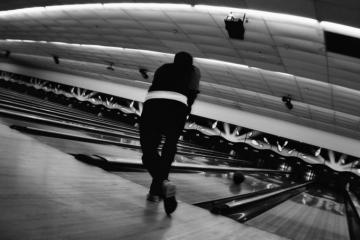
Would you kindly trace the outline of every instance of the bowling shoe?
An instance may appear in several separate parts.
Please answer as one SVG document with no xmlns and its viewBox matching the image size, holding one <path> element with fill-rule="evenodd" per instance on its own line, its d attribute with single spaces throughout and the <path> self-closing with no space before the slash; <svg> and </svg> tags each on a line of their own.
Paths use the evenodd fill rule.
<svg viewBox="0 0 360 240">
<path fill-rule="evenodd" d="M 175 211 L 177 207 L 177 201 L 175 197 L 176 193 L 176 186 L 171 182 L 167 180 L 166 179 L 163 183 L 163 196 L 164 206 L 165 212 L 169 215 Z"/>
</svg>

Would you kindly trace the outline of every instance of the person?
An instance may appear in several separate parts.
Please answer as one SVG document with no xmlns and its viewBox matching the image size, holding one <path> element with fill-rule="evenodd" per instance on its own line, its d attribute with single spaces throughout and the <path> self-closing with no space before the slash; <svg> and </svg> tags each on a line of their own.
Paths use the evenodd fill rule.
<svg viewBox="0 0 360 240">
<path fill-rule="evenodd" d="M 152 180 L 147 198 L 148 201 L 158 201 L 163 200 L 165 211 L 168 215 L 175 211 L 177 207 L 176 195 L 176 187 L 173 183 L 169 181 L 169 172 L 177 150 L 177 143 L 185 124 L 187 116 L 191 112 L 191 108 L 199 92 L 200 70 L 193 65 L 193 58 L 188 52 L 180 52 L 175 55 L 173 63 L 168 63 L 161 66 L 155 71 L 154 77 L 145 100 L 140 120 L 140 141 L 142 152 L 142 161 L 144 166 L 148 171 L 152 178 Z M 160 154 L 158 150 L 163 136 L 164 140 Z"/>
</svg>

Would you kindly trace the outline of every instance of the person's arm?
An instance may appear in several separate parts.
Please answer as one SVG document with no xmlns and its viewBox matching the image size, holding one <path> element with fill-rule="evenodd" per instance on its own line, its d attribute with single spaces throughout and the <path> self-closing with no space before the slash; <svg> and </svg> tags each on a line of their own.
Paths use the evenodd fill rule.
<svg viewBox="0 0 360 240">
<path fill-rule="evenodd" d="M 189 86 L 189 89 L 187 97 L 188 97 L 188 102 L 187 100 L 188 108 L 188 114 L 190 114 L 192 107 L 193 104 L 196 99 L 198 94 L 200 93 L 199 88 L 199 83 L 201 76 L 200 70 L 196 67 L 194 65 L 193 69 L 194 69 Z"/>
<path fill-rule="evenodd" d="M 148 90 L 149 92 L 154 90 L 154 87 L 156 90 L 160 84 L 162 72 L 165 67 L 166 64 L 165 64 L 161 66 L 155 71 L 152 83 Z"/>
<path fill-rule="evenodd" d="M 190 109 L 189 113 L 191 110 L 191 108 L 194 102 L 197 97 L 197 96 L 200 91 L 196 90 L 189 90 L 188 96 L 188 100 L 187 102 L 188 106 Z"/>
</svg>

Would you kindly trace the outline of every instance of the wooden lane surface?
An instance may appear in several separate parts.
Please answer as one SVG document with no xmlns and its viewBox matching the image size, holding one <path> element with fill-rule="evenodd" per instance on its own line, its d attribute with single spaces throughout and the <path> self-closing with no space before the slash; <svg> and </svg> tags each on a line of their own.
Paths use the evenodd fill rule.
<svg viewBox="0 0 360 240">
<path fill-rule="evenodd" d="M 284 239 L 275 235 L 243 225 L 229 219 L 219 216 L 214 216 L 202 209 L 181 202 L 177 210 L 170 219 L 165 215 L 162 207 L 155 204 L 147 204 L 144 199 L 148 189 L 97 168 L 86 165 L 51 147 L 40 143 L 35 139 L 12 130 L 4 125 L 0 124 L 0 222 L 0 239 L 166 239 Z"/>
<path fill-rule="evenodd" d="M 83 137 L 92 137 L 91 132 L 90 134 L 86 132 L 82 131 L 78 131 L 68 128 L 59 127 L 51 125 L 45 125 L 40 123 L 32 122 L 28 122 L 20 120 L 8 118 L 9 117 L 1 117 L 3 123 L 9 126 L 14 125 L 26 126 L 30 126 L 36 128 L 45 128 L 46 130 L 53 131 L 61 132 L 61 133 L 77 135 Z"/>
<path fill-rule="evenodd" d="M 274 187 L 279 184 L 272 183 L 249 176 L 246 179 L 242 184 L 238 185 L 233 184 L 231 176 L 227 174 L 211 174 L 203 173 L 199 174 L 193 173 L 188 174 L 180 173 L 171 173 L 171 178 L 178 186 L 179 199 L 185 202 L 192 204 L 213 199 L 223 198 L 225 197 L 257 191 L 270 187 Z M 95 155 L 93 154 L 101 155 L 105 154 L 117 157 L 121 156 L 126 159 L 141 159 L 141 152 L 109 145 L 101 145 L 53 138 L 40 136 L 31 136 L 35 139 L 45 144 L 55 148 L 65 153 L 73 153 Z M 112 172 L 121 177 L 148 188 L 150 182 L 150 178 L 147 172 Z"/>
<path fill-rule="evenodd" d="M 48 131 L 52 132 L 56 132 L 60 134 L 68 134 L 85 138 L 84 141 L 87 139 L 94 140 L 98 140 L 101 144 L 101 141 L 111 141 L 106 143 L 107 144 L 116 145 L 117 143 L 122 144 L 129 144 L 134 146 L 138 146 L 140 145 L 138 140 L 130 139 L 125 136 L 123 138 L 115 136 L 105 135 L 98 133 L 90 133 L 85 131 L 77 130 L 73 130 L 66 128 L 50 126 L 45 124 L 39 124 L 35 122 L 16 120 L 18 119 L 13 119 L 9 117 L 1 117 L 6 121 L 8 125 L 13 125 L 26 126 L 30 129 L 34 128 L 44 132 Z M 203 157 L 210 157 L 211 159 L 216 158 L 216 160 L 223 160 L 227 161 L 236 162 L 236 160 L 222 157 L 213 156 L 208 153 L 201 153 L 206 150 L 200 148 L 196 148 L 188 147 L 180 145 L 178 149 L 186 154 L 189 152 L 187 152 L 190 148 L 195 155 Z M 1 108 L 0 111 L 1 113 Z M 105 154 L 107 153 L 102 153 Z"/>
<path fill-rule="evenodd" d="M 343 205 L 328 199 L 312 196 L 310 197 L 303 194 L 298 195 L 274 208 L 251 220 L 246 223 L 248 225 L 295 240 L 305 240 L 309 239 L 316 240 L 345 240 L 349 239 L 347 223 Z M 302 201 L 308 201 L 309 206 L 303 203 Z"/>
<path fill-rule="evenodd" d="M 177 185 L 178 199 L 187 203 L 192 204 L 222 198 L 259 191 L 267 188 L 268 186 L 275 187 L 276 185 L 256 179 L 247 175 L 245 181 L 240 184 L 234 184 L 231 175 L 227 174 L 194 173 L 190 174 L 180 173 L 170 173 L 170 179 Z M 117 175 L 143 186 L 148 187 L 151 181 L 150 175 L 146 172 L 113 172 Z"/>
<path fill-rule="evenodd" d="M 19 101 L 26 105 L 37 103 L 42 103 L 40 104 L 35 104 L 36 107 L 40 109 L 37 110 L 46 110 L 43 107 L 50 110 L 49 105 L 54 105 L 57 112 L 58 111 L 64 111 L 68 113 L 74 114 L 74 116 L 85 116 L 85 118 L 95 119 L 95 122 L 100 123 L 98 122 L 103 122 L 107 125 L 115 127 L 116 129 L 120 128 L 129 130 L 131 132 L 138 132 L 138 129 L 132 126 L 127 125 L 122 123 L 118 121 L 112 120 L 105 118 L 101 118 L 93 115 L 93 114 L 76 109 L 71 108 L 58 104 L 48 101 L 39 99 L 35 97 L 3 89 L 0 88 L 0 98 L 9 98 L 10 96 L 15 94 L 16 98 L 12 98 L 12 103 Z M 228 154 L 217 151 L 207 149 L 203 148 L 202 150 L 210 153 L 217 154 L 221 154 L 228 157 Z M 199 146 L 190 143 L 186 143 L 187 147 L 192 147 L 199 148 Z M 5 95 L 1 95 L 4 90 L 6 93 Z M 180 143 L 183 141 L 179 141 Z"/>
<path fill-rule="evenodd" d="M 129 145 L 130 147 L 126 149 L 126 146 L 118 146 L 110 142 L 107 144 L 92 143 L 81 141 L 70 140 L 62 138 L 44 136 L 34 135 L 33 137 L 45 143 L 53 146 L 67 153 L 81 154 L 90 155 L 99 155 L 108 157 L 115 160 L 118 160 L 120 155 L 123 160 L 127 159 L 131 161 L 135 160 L 136 163 L 140 163 L 141 155 L 140 145 L 136 148 L 132 147 L 131 146 L 138 144 L 136 141 L 129 139 L 124 138 L 120 139 L 111 138 L 106 136 L 92 136 L 91 134 L 87 135 L 87 134 L 80 131 L 70 130 L 67 129 L 63 130 L 59 128 L 46 126 L 40 124 L 26 123 L 26 125 L 35 126 L 33 127 L 39 126 L 46 129 L 50 131 L 54 130 L 59 132 L 63 134 L 68 134 L 76 136 L 88 138 L 92 139 L 97 140 L 101 137 L 106 141 L 114 141 L 122 145 Z M 175 158 L 180 162 L 196 163 L 209 161 L 208 157 L 198 156 L 184 156 L 177 154 Z M 17 120 L 7 119 L 4 118 L 7 124 L 10 125 L 14 124 L 21 122 Z M 223 163 L 221 161 L 216 158 L 217 162 Z M 124 151 L 129 154 L 124 155 Z"/>
<path fill-rule="evenodd" d="M 64 142 L 69 139 L 73 140 L 74 138 L 81 142 L 92 142 L 97 144 L 106 145 L 112 145 L 118 147 L 123 147 L 127 148 L 128 145 L 135 150 L 139 150 L 140 146 L 139 142 L 136 140 L 125 138 L 127 137 L 122 138 L 99 134 L 94 134 L 81 131 L 42 124 L 31 122 L 27 122 L 19 120 L 6 117 L 2 117 L 3 121 L 6 121 L 6 125 L 18 125 L 22 128 L 32 130 L 36 133 L 38 129 L 42 136 L 48 136 L 51 134 L 55 134 L 50 137 L 58 138 L 58 139 L 62 138 Z M 193 149 L 194 151 L 189 151 L 181 146 L 178 147 L 178 153 L 175 158 L 180 162 L 196 163 L 203 162 L 203 164 L 207 164 L 214 165 L 214 164 L 227 166 L 228 161 L 232 166 L 236 166 L 242 164 L 241 160 L 230 159 L 222 157 L 214 156 L 207 153 L 203 154 L 202 151 L 204 149 Z M 115 155 L 105 151 L 101 153 L 95 153 L 98 155 L 106 156 L 106 157 L 110 154 L 111 159 L 117 160 Z M 81 153 L 89 155 L 95 154 L 90 151 L 85 153 L 72 150 L 67 150 L 66 153 Z M 274 170 L 265 170 L 268 171 L 276 171 Z M 21 127 L 26 126 L 28 127 Z"/>
<path fill-rule="evenodd" d="M 22 93 L 16 92 L 8 89 L 4 89 L 0 87 L 0 99 L 7 100 L 5 99 L 10 100 L 14 102 L 21 103 L 26 103 L 26 105 L 39 107 L 46 106 L 46 108 L 50 110 L 50 109 L 63 112 L 64 113 L 69 113 L 98 120 L 103 122 L 104 123 L 113 124 L 111 125 L 118 126 L 119 122 L 112 120 L 100 118 L 93 114 L 88 112 L 73 108 L 66 106 L 62 104 L 43 99 Z M 128 126 L 130 130 L 131 129 L 134 128 Z"/>
<path fill-rule="evenodd" d="M 129 139 L 136 141 L 134 142 L 138 141 L 138 137 L 134 136 L 130 136 L 126 134 L 118 132 L 110 131 L 103 131 L 98 128 L 93 128 L 90 126 L 81 126 L 77 123 L 73 123 L 57 122 L 57 120 L 48 119 L 44 118 L 34 115 L 30 115 L 22 113 L 15 111 L 2 109 L 0 105 L 0 111 L 1 115 L 5 115 L 11 118 L 25 118 L 28 123 L 25 125 L 32 125 L 30 121 L 40 121 L 45 124 L 56 125 L 61 125 L 63 128 L 65 124 L 66 126 L 65 128 L 69 127 L 70 128 L 77 128 L 83 132 L 89 132 L 89 135 L 98 136 L 94 138 L 101 140 L 112 139 L 116 143 L 118 140 Z M 188 144 L 179 144 L 179 151 L 181 150 L 185 151 L 189 151 L 193 152 L 198 155 L 202 153 L 205 156 L 213 155 L 210 151 L 201 147 L 196 147 L 188 146 Z M 231 155 L 230 160 L 228 157 L 230 156 L 223 153 L 215 153 L 216 157 L 220 159 L 225 159 L 228 161 L 237 161 Z M 46 130 L 41 127 L 36 129 L 37 132 L 45 132 L 49 130 Z M 90 134 L 90 132 L 94 132 L 94 134 Z M 61 131 L 57 134 L 62 134 Z M 20 124 L 21 127 L 24 124 Z M 134 145 L 140 145 L 138 143 Z"/>
</svg>

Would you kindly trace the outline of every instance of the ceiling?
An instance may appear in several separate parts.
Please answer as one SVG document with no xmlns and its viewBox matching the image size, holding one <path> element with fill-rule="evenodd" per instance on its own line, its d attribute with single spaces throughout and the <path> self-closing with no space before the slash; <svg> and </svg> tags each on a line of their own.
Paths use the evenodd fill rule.
<svg viewBox="0 0 360 240">
<path fill-rule="evenodd" d="M 329 21 L 352 26 L 355 27 L 360 27 L 360 6 L 358 0 L 287 0 L 204 0 L 139 0 L 128 0 L 126 1 L 112 0 L 52 0 L 14 0 L 10 1 L 0 1 L 0 10 L 7 10 L 25 8 L 37 6 L 59 5 L 72 4 L 95 3 L 114 3 L 118 2 L 135 3 L 150 3 L 154 2 L 159 3 L 171 3 L 182 4 L 223 6 L 248 9 L 252 9 L 272 12 L 283 13 L 307 17 L 321 21 Z"/>
<path fill-rule="evenodd" d="M 221 5 L 227 7 L 238 7 L 238 9 L 207 7 L 199 4 L 218 5 L 218 1 L 175 1 L 157 1 L 158 2 L 179 3 L 186 5 L 148 5 L 144 4 L 96 5 L 72 7 L 64 6 L 0 12 L 0 50 L 11 52 L 10 58 L 0 58 L 1 61 L 88 77 L 97 78 L 147 89 L 151 80 L 143 79 L 137 69 L 146 68 L 151 74 L 163 63 L 172 61 L 173 53 L 184 50 L 194 55 L 196 64 L 202 72 L 200 99 L 205 101 L 326 131 L 351 138 L 360 139 L 360 80 L 360 59 L 327 52 L 324 37 L 325 26 L 318 21 L 330 21 L 360 28 L 360 2 L 356 0 L 339 1 L 327 0 L 273 0 L 221 1 Z M 224 27 L 224 19 L 231 9 L 236 17 L 242 18 L 245 13 L 248 21 L 245 25 L 245 41 L 230 39 Z M 47 5 L 48 1 L 13 1 L 0 4 L 0 10 L 15 9 Z M 292 95 L 294 107 L 290 112 L 280 99 L 287 94 Z M 66 1 L 50 1 L 54 5 L 81 3 L 94 3 L 98 1 Z M 52 55 L 60 56 L 60 64 L 53 64 Z M 105 68 L 110 62 L 114 63 L 115 71 L 110 71 Z M 301 17 L 291 17 L 267 12 L 294 14 Z M 261 10 L 266 12 L 252 11 Z"/>
</svg>

